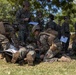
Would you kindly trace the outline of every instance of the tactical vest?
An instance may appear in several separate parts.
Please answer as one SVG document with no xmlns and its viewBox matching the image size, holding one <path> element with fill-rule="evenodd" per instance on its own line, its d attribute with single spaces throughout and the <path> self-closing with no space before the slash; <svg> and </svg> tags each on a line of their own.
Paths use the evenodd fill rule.
<svg viewBox="0 0 76 75">
<path fill-rule="evenodd" d="M 0 22 L 0 33 L 5 34 L 5 26 L 4 28 L 3 22 Z"/>
<path fill-rule="evenodd" d="M 76 41 L 75 39 L 72 45 L 72 48 L 74 52 L 76 49 Z"/>
<path fill-rule="evenodd" d="M 56 36 L 52 34 L 46 32 L 42 32 L 39 35 L 40 38 L 42 35 L 45 35 L 45 39 L 48 45 L 52 45 L 53 40 L 56 38 Z M 43 42 L 44 40 L 42 40 Z M 41 39 L 40 39 L 41 42 Z M 43 38 L 42 38 L 43 39 Z"/>
</svg>

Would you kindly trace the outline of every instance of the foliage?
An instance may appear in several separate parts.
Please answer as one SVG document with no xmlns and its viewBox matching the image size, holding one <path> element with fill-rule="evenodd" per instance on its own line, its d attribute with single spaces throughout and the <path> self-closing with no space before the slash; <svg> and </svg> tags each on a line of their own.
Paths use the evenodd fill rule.
<svg viewBox="0 0 76 75">
<path fill-rule="evenodd" d="M 0 18 L 4 19 L 5 18 L 9 18 L 10 17 L 9 12 L 11 9 L 11 5 L 5 0 L 0 0 Z"/>
<path fill-rule="evenodd" d="M 61 20 L 63 20 L 63 16 L 68 15 L 70 18 L 70 22 L 72 26 L 70 27 L 72 27 L 71 30 L 75 29 L 73 27 L 73 26 L 76 21 L 76 4 L 75 0 L 27 0 L 30 2 L 31 6 L 30 8 L 33 16 L 37 13 L 35 12 L 38 11 L 38 10 L 42 12 L 43 14 L 44 19 L 46 19 L 48 17 L 49 13 L 51 13 L 55 15 L 57 17 L 55 17 L 57 21 L 60 17 Z M 15 19 L 15 15 L 17 10 L 22 7 L 22 4 L 24 0 L 0 0 L 0 18 L 4 19 L 5 18 L 11 18 L 9 19 L 14 20 Z"/>
</svg>

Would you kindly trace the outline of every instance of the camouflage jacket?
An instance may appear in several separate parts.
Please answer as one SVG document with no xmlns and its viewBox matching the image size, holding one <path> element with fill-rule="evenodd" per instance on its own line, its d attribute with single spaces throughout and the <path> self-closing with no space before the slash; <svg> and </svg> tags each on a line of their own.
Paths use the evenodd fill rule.
<svg viewBox="0 0 76 75">
<path fill-rule="evenodd" d="M 8 43 L 9 41 L 4 35 L 0 34 L 0 43 Z"/>
<path fill-rule="evenodd" d="M 29 11 L 25 11 L 22 9 L 21 9 L 17 11 L 16 15 L 16 19 L 19 24 L 19 28 L 23 28 L 23 29 L 27 27 L 28 27 L 28 23 L 29 21 L 24 21 L 24 18 L 29 18 L 30 21 L 31 14 Z M 23 25 L 23 26 L 22 27 L 22 25 Z"/>
<path fill-rule="evenodd" d="M 62 30 L 61 28 L 62 35 L 69 37 L 70 35 L 69 23 L 64 22 L 62 25 Z"/>
<path fill-rule="evenodd" d="M 76 48 L 76 39 L 75 39 L 72 44 L 72 48 L 75 52 Z"/>
<path fill-rule="evenodd" d="M 51 21 L 50 21 L 46 24 L 45 29 L 46 29 L 50 28 L 57 31 L 57 24 L 55 22 Z"/>
<path fill-rule="evenodd" d="M 0 34 L 0 45 L 2 46 L 3 50 L 5 50 L 9 48 L 9 41 L 4 35 Z"/>
<path fill-rule="evenodd" d="M 56 37 L 55 35 L 45 32 L 41 32 L 39 35 L 40 46 L 42 53 L 46 53 L 52 44 L 52 43 Z"/>
<path fill-rule="evenodd" d="M 44 29 L 44 20 L 42 18 L 38 18 L 36 17 L 35 21 L 38 22 L 41 30 L 42 32 Z"/>
</svg>

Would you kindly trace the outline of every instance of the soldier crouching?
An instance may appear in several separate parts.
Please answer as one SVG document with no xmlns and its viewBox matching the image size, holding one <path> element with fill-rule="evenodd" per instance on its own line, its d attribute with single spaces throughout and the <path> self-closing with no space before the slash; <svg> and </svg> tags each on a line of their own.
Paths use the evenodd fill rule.
<svg viewBox="0 0 76 75">
<path fill-rule="evenodd" d="M 35 44 L 33 39 L 30 37 L 27 38 L 27 43 L 26 48 L 28 53 L 27 54 L 25 59 L 23 60 L 26 60 L 28 64 L 28 65 L 33 66 L 34 65 L 34 61 L 36 56 L 35 47 L 36 49 L 36 44 Z"/>
<path fill-rule="evenodd" d="M 4 51 L 8 49 L 10 44 L 9 45 L 9 41 L 4 35 L 0 34 L 0 43 L 2 48 L 1 49 L 3 50 L 0 50 L 2 58 L 1 56 L 2 60 L 5 56 Z"/>
<path fill-rule="evenodd" d="M 26 56 L 26 58 L 28 65 L 29 65 L 33 66 L 34 64 L 33 65 L 35 58 L 36 54 L 35 49 L 33 45 L 29 44 L 26 48 L 27 48 L 28 52 Z"/>
<path fill-rule="evenodd" d="M 34 64 L 35 57 L 36 55 L 35 51 L 35 47 L 33 43 L 30 42 L 30 44 L 27 44 L 26 47 L 21 47 L 19 51 L 14 54 L 13 55 L 12 61 L 10 62 L 15 63 L 18 61 L 19 64 L 22 65 L 26 62 L 29 64 L 27 65 L 33 66 Z"/>
<path fill-rule="evenodd" d="M 59 38 L 58 40 L 57 37 L 53 42 L 51 47 L 50 45 L 50 48 L 47 52 L 44 57 L 44 62 L 53 62 L 58 60 L 58 57 L 54 57 L 58 54 L 61 53 L 62 45 L 60 41 L 59 42 Z"/>
<path fill-rule="evenodd" d="M 9 41 L 4 35 L 0 34 L 0 42 L 3 48 L 3 50 L 7 50 L 9 47 Z"/>
</svg>

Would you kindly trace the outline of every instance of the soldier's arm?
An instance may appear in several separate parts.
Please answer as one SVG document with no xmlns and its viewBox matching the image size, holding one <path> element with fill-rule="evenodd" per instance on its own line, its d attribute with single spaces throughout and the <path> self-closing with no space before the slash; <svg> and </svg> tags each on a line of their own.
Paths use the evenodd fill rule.
<svg viewBox="0 0 76 75">
<path fill-rule="evenodd" d="M 19 23 L 24 21 L 24 18 L 21 18 L 21 14 L 20 10 L 18 11 L 17 11 L 16 15 L 16 19 Z"/>
<path fill-rule="evenodd" d="M 58 27 L 56 23 L 55 24 L 55 30 L 58 31 Z"/>
<path fill-rule="evenodd" d="M 62 36 L 63 35 L 65 35 L 65 26 L 63 22 L 61 29 Z"/>
<path fill-rule="evenodd" d="M 30 22 L 31 18 L 31 15 L 30 10 L 27 15 L 23 20 L 29 22 Z"/>
<path fill-rule="evenodd" d="M 45 26 L 45 30 L 48 29 L 48 22 Z"/>
</svg>

